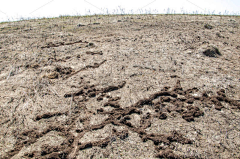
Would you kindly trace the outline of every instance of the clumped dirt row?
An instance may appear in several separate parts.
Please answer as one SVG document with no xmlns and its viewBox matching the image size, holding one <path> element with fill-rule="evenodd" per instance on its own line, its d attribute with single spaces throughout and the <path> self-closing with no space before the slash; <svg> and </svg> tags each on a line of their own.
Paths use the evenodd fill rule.
<svg viewBox="0 0 240 159">
<path fill-rule="evenodd" d="M 61 77 L 61 79 L 62 77 L 64 81 L 65 80 L 74 75 L 82 71 L 86 70 L 90 68 L 97 68 L 106 62 L 106 60 L 103 61 L 99 63 L 94 63 L 94 65 L 88 65 L 84 67 L 79 70 L 76 71 L 74 70 L 70 67 L 65 67 L 57 66 L 52 73 L 45 75 L 42 77 L 46 77 L 50 79 L 57 79 Z"/>
<path fill-rule="evenodd" d="M 19 152 L 23 146 L 33 144 L 39 138 L 51 131 L 56 131 L 60 135 L 66 138 L 66 140 L 58 146 L 51 147 L 43 144 L 41 152 L 35 151 L 24 155 L 25 157 L 46 158 L 65 158 L 67 157 L 72 158 L 76 157 L 76 153 L 77 151 L 98 146 L 102 148 L 106 147 L 116 136 L 123 140 L 128 137 L 128 131 L 132 131 L 138 133 L 143 142 L 149 140 L 153 141 L 157 152 L 156 157 L 165 158 L 183 158 L 185 157 L 174 154 L 170 146 L 172 142 L 178 142 L 182 144 L 192 144 L 193 141 L 184 137 L 179 132 L 175 131 L 168 135 L 160 134 L 149 134 L 144 130 L 152 125 L 151 118 L 158 118 L 164 121 L 167 117 L 166 114 L 175 111 L 181 114 L 183 119 L 189 122 L 194 121 L 194 118 L 205 115 L 198 107 L 190 105 L 197 101 L 201 101 L 206 106 L 213 104 L 215 105 L 215 109 L 220 110 L 224 107 L 221 102 L 229 103 L 233 109 L 240 109 L 240 103 L 227 97 L 224 90 L 219 90 L 216 96 L 210 97 L 205 93 L 198 97 L 194 97 L 190 94 L 197 90 L 197 88 L 183 90 L 179 79 L 174 88 L 169 92 L 170 87 L 164 87 L 162 91 L 152 94 L 149 98 L 141 99 L 129 107 L 122 108 L 119 104 L 120 97 L 113 98 L 109 97 L 108 101 L 103 105 L 115 108 L 111 111 L 106 111 L 102 108 L 97 110 L 97 113 L 102 114 L 107 114 L 108 118 L 104 120 L 101 124 L 90 126 L 86 124 L 84 128 L 74 130 L 79 134 L 75 136 L 70 132 L 75 126 L 76 121 L 79 120 L 80 116 L 79 112 L 81 107 L 84 107 L 84 102 L 88 101 L 87 97 L 93 98 L 101 94 L 98 98 L 98 102 L 109 92 L 123 88 L 126 82 L 124 81 L 118 85 L 100 89 L 96 89 L 94 85 L 89 86 L 87 85 L 83 86 L 83 88 L 76 92 L 71 94 L 67 93 L 63 96 L 66 98 L 72 97 L 78 102 L 78 106 L 71 110 L 72 114 L 69 120 L 64 125 L 54 125 L 50 124 L 49 127 L 40 132 L 36 129 L 28 130 L 19 134 L 14 149 L 7 153 L 7 156 L 2 158 L 10 158 Z M 87 132 L 104 128 L 108 124 L 112 124 L 118 126 L 125 126 L 125 130 L 119 132 L 116 129 L 112 129 L 113 136 L 110 136 L 102 140 L 84 143 L 78 142 Z M 55 116 L 68 115 L 69 112 L 64 112 L 44 113 L 35 117 L 35 121 L 37 121 L 50 118 Z M 141 126 L 137 127 L 133 125 L 129 122 L 131 114 L 135 114 L 142 115 L 140 122 Z M 143 115 L 143 112 L 139 109 L 146 105 L 152 106 L 156 113 L 152 114 L 148 113 Z M 166 102 L 172 103 L 175 106 L 170 108 L 164 106 Z M 82 96 L 83 98 L 81 101 L 77 101 L 77 96 Z M 164 148 L 159 145 L 163 143 L 169 146 Z M 81 119 L 81 122 L 85 123 L 90 121 Z M 159 98 L 158 102 L 153 103 L 153 100 Z M 179 98 L 178 95 L 182 95 L 186 98 Z M 188 104 L 188 106 L 184 106 L 184 102 Z M 87 112 L 87 109 L 83 110 Z"/>
<path fill-rule="evenodd" d="M 81 40 L 78 41 L 65 43 L 66 42 L 61 42 L 53 43 L 51 42 L 46 45 L 47 46 L 43 46 L 41 47 L 42 49 L 46 48 L 57 47 L 67 45 L 71 45 L 79 43 L 84 43 L 88 44 L 88 42 L 86 41 L 84 42 Z"/>
</svg>

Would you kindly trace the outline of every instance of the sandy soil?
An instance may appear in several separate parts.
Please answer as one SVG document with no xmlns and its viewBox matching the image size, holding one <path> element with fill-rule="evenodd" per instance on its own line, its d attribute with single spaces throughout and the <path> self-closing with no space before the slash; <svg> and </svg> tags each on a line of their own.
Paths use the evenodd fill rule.
<svg viewBox="0 0 240 159">
<path fill-rule="evenodd" d="M 0 23 L 0 151 L 0 158 L 102 158 L 236 158 L 240 158 L 240 32 L 239 28 L 240 18 L 236 16 L 152 15 L 128 15 L 120 16 L 58 17 L 60 18 L 32 20 L 7 23 Z"/>
</svg>

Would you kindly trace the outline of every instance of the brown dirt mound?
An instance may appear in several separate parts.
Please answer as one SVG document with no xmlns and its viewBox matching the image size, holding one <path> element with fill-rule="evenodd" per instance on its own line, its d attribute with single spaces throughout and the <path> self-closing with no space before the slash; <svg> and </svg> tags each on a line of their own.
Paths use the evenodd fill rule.
<svg viewBox="0 0 240 159">
<path fill-rule="evenodd" d="M 208 46 L 203 52 L 204 55 L 210 57 L 217 57 L 222 55 L 218 49 L 217 47 L 212 46 Z"/>
</svg>

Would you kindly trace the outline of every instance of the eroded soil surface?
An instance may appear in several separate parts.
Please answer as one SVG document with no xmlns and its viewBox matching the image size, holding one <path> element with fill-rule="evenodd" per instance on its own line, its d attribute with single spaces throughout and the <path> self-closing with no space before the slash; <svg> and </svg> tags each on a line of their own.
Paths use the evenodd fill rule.
<svg viewBox="0 0 240 159">
<path fill-rule="evenodd" d="M 240 42 L 239 17 L 221 16 L 165 15 L 130 15 L 126 16 L 65 17 L 50 19 L 44 19 L 4 23 L 0 23 L 0 109 L 0 158 L 90 158 L 227 158 L 240 158 Z"/>
</svg>

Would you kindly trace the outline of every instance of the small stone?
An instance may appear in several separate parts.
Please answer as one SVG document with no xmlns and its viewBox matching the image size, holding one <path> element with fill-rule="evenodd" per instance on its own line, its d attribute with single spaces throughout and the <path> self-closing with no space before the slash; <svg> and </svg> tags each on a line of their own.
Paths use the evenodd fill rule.
<svg viewBox="0 0 240 159">
<path fill-rule="evenodd" d="M 213 29 L 213 26 L 209 24 L 206 24 L 203 26 L 207 29 Z"/>
<path fill-rule="evenodd" d="M 60 73 L 55 72 L 51 73 L 47 75 L 43 76 L 48 78 L 51 79 L 55 79 L 59 78 L 59 74 Z"/>
<path fill-rule="evenodd" d="M 94 45 L 94 43 L 90 43 L 85 47 L 93 47 Z"/>
<path fill-rule="evenodd" d="M 81 27 L 86 26 L 82 24 L 79 24 L 76 26 Z"/>
</svg>

